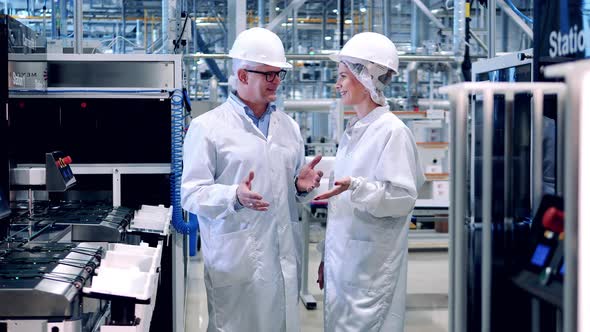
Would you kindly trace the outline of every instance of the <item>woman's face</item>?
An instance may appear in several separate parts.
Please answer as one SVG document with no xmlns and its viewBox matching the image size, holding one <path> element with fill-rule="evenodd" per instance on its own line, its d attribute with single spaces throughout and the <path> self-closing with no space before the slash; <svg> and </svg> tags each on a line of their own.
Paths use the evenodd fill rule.
<svg viewBox="0 0 590 332">
<path fill-rule="evenodd" d="M 365 88 L 356 78 L 346 65 L 340 62 L 338 69 L 338 79 L 336 83 L 336 88 L 341 95 L 341 99 L 344 105 L 356 105 L 360 103 L 365 99 L 370 97 L 369 93 Z"/>
</svg>

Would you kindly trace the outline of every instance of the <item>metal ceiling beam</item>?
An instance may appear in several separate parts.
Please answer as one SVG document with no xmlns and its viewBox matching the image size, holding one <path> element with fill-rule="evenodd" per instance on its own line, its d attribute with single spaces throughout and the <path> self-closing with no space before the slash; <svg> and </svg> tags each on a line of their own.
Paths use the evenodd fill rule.
<svg viewBox="0 0 590 332">
<path fill-rule="evenodd" d="M 421 0 L 413 0 L 413 1 L 416 5 L 439 29 L 444 29 L 445 27 L 443 23 L 435 17 Z"/>
<path fill-rule="evenodd" d="M 291 12 L 293 10 L 297 10 L 304 4 L 306 0 L 293 0 L 287 7 L 283 9 L 283 11 L 270 22 L 269 23 L 266 27 L 268 30 L 275 31 L 276 28 L 280 26 L 280 25 Z"/>
</svg>

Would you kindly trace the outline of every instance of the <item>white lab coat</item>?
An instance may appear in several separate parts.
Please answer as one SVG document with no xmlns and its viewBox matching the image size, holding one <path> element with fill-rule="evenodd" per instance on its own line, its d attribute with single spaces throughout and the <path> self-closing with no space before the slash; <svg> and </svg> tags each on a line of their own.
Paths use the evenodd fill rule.
<svg viewBox="0 0 590 332">
<path fill-rule="evenodd" d="M 300 260 L 294 233 L 301 234 L 296 205 L 296 190 L 293 179 L 304 161 L 304 147 L 299 128 L 295 121 L 280 110 L 272 112 L 267 139 L 238 104 L 229 99 L 225 103 L 193 120 L 185 138 L 181 195 L 183 208 L 197 215 L 199 220 L 203 253 L 209 317 L 208 331 L 248 332 L 273 331 L 299 331 L 298 305 Z M 235 210 L 236 192 L 239 183 L 251 171 L 256 172 L 252 184 L 252 190 L 262 195 L 264 200 L 270 203 L 269 211 L 261 212 L 246 208 Z"/>
<path fill-rule="evenodd" d="M 418 189 L 425 182 L 412 132 L 386 107 L 378 107 L 362 119 L 347 128 L 340 142 L 335 162 L 334 175 L 335 180 L 348 176 L 353 177 L 359 184 L 356 189 L 346 191 L 329 199 L 329 205 L 324 258 L 325 296 L 325 331 L 377 331 L 392 332 L 403 331 L 404 325 L 407 266 L 407 239 L 410 214 L 414 207 Z"/>
</svg>

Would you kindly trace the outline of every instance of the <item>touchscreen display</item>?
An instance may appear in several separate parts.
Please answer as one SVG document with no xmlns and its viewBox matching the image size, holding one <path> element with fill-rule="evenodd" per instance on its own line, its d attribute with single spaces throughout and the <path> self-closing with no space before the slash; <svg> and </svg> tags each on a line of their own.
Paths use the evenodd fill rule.
<svg viewBox="0 0 590 332">
<path fill-rule="evenodd" d="M 538 244 L 535 250 L 531 259 L 531 263 L 537 266 L 542 267 L 544 266 L 550 252 L 550 247 L 546 245 L 542 244 Z"/>
</svg>

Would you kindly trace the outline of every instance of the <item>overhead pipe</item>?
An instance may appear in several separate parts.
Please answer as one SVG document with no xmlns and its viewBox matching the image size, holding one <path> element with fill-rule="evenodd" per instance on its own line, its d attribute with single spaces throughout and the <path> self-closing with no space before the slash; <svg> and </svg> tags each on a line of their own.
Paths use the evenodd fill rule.
<svg viewBox="0 0 590 332">
<path fill-rule="evenodd" d="M 488 58 L 492 58 L 496 56 L 495 42 L 496 36 L 496 0 L 488 0 Z"/>
<path fill-rule="evenodd" d="M 57 31 L 56 16 L 57 18 L 56 11 L 57 13 L 56 5 L 56 1 L 52 0 L 51 3 L 51 38 L 54 39 L 57 37 Z M 5 1 L 5 4 L 9 3 L 7 2 L 9 1 Z"/>
<path fill-rule="evenodd" d="M 265 1 L 263 0 L 258 0 L 258 27 L 264 27 L 265 21 Z M 274 10 L 274 8 L 269 8 L 269 12 L 270 11 Z"/>
<path fill-rule="evenodd" d="M 412 2 L 411 7 L 411 30 L 410 34 L 411 44 L 411 50 L 412 52 L 416 52 L 416 48 L 418 47 L 419 41 L 419 27 L 420 29 L 418 22 L 418 9 L 416 4 Z"/>
<path fill-rule="evenodd" d="M 292 111 L 330 111 L 334 102 L 334 98 L 319 98 L 314 99 L 285 100 L 284 105 L 285 110 Z M 450 101 L 442 99 L 422 99 L 417 99 L 417 105 L 422 109 L 426 108 L 430 106 L 437 109 L 444 109 L 449 110 L 451 107 Z M 393 105 L 402 105 L 406 103 L 406 99 L 402 98 L 387 98 Z M 219 84 L 219 86 L 223 86 L 223 84 Z"/>
<path fill-rule="evenodd" d="M 122 53 L 125 54 L 126 52 L 126 5 L 126 1 L 122 0 L 122 17 L 121 30 L 122 37 L 120 41 L 118 41 L 120 44 Z"/>
<path fill-rule="evenodd" d="M 321 46 L 322 44 L 321 50 L 326 49 L 326 30 L 327 12 L 326 5 L 324 5 L 322 12 L 322 18 L 323 16 L 321 27 L 321 36 L 322 34 L 321 42 Z"/>
<path fill-rule="evenodd" d="M 391 11 L 390 9 L 391 5 L 390 0 L 383 0 L 383 35 L 384 35 L 388 38 L 390 38 L 390 24 Z"/>
<path fill-rule="evenodd" d="M 400 63 L 416 62 L 421 63 L 455 63 L 457 59 L 453 56 L 443 55 L 400 55 L 399 57 Z M 327 54 L 286 54 L 287 60 L 314 61 L 330 60 L 329 55 Z M 184 57 L 196 59 L 229 59 L 228 54 L 218 54 L 198 53 L 196 54 L 186 54 Z"/>
<path fill-rule="evenodd" d="M 299 48 L 298 49 L 299 44 L 297 23 L 298 15 L 298 9 L 293 9 L 292 34 L 293 39 L 292 40 L 292 44 L 293 42 L 292 48 L 291 48 L 293 52 L 298 52 Z"/>
<path fill-rule="evenodd" d="M 529 25 L 509 7 L 507 3 L 503 0 L 493 0 L 498 2 L 500 8 L 507 14 L 507 16 L 511 18 L 515 24 L 521 28 L 530 39 L 533 39 L 533 32 Z"/>
<path fill-rule="evenodd" d="M 82 42 L 83 36 L 83 5 L 82 0 L 74 0 L 74 40 L 74 54 L 83 54 L 83 46 Z"/>
<path fill-rule="evenodd" d="M 351 20 L 350 27 L 350 34 L 351 38 L 355 33 L 354 26 L 354 7 L 355 5 L 354 0 L 350 0 L 350 9 L 351 7 L 350 14 L 350 22 Z"/>
<path fill-rule="evenodd" d="M 338 21 L 340 35 L 339 36 L 339 40 L 340 50 L 344 45 L 344 19 L 345 21 L 344 12 L 344 0 L 338 0 L 338 11 L 339 23 Z"/>
<path fill-rule="evenodd" d="M 161 29 L 160 29 L 162 34 L 161 37 L 163 48 L 165 50 L 164 53 L 168 53 L 167 45 L 169 44 L 168 41 L 168 34 L 169 14 L 169 10 L 168 1 L 166 0 L 162 0 L 162 12 Z"/>
<path fill-rule="evenodd" d="M 453 19 L 454 17 L 453 26 L 453 53 L 457 56 L 463 55 L 463 44 L 465 36 L 465 0 L 454 0 L 454 6 L 453 13 L 454 11 Z"/>
<path fill-rule="evenodd" d="M 418 95 L 418 64 L 415 62 L 410 62 L 406 68 L 407 76 L 406 83 L 407 81 L 407 105 L 408 109 L 412 110 L 418 107 L 417 99 Z"/>
<path fill-rule="evenodd" d="M 60 39 L 65 38 L 67 38 L 67 0 L 60 0 L 60 30 L 58 35 Z M 61 46 L 65 46 L 63 42 Z"/>
</svg>

